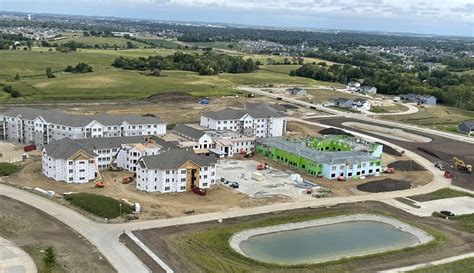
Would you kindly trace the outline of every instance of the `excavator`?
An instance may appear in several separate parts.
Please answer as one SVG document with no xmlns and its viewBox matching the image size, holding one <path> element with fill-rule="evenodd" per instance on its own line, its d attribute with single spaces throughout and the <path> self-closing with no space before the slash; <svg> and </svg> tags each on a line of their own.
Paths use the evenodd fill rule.
<svg viewBox="0 0 474 273">
<path fill-rule="evenodd" d="M 464 161 L 456 157 L 453 157 L 453 165 L 455 169 L 457 169 L 462 172 L 468 173 L 472 173 L 472 166 L 470 165 L 466 165 Z"/>
</svg>

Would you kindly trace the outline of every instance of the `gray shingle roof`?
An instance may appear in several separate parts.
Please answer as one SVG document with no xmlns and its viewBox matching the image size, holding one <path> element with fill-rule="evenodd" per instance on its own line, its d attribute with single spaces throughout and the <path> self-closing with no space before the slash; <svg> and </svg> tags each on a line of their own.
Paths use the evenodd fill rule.
<svg viewBox="0 0 474 273">
<path fill-rule="evenodd" d="M 474 129 L 474 120 L 470 120 L 460 123 L 463 124 L 470 128 L 471 130 Z"/>
<path fill-rule="evenodd" d="M 124 121 L 132 125 L 141 124 L 153 124 L 164 123 L 159 117 L 144 117 L 136 115 L 132 115 L 128 114 L 124 115 L 112 115 L 108 114 L 90 115 L 75 115 L 66 113 L 59 109 L 48 109 L 46 110 L 27 107 L 12 107 L 2 114 L 5 116 L 14 117 L 20 116 L 24 119 L 33 120 L 40 116 L 49 123 L 51 123 L 73 127 L 83 127 L 95 120 L 100 123 L 107 126 L 115 125 L 116 126 L 120 126 Z"/>
<path fill-rule="evenodd" d="M 67 138 L 47 145 L 44 148 L 49 156 L 56 159 L 67 159 L 80 150 L 82 150 L 94 157 L 98 156 L 93 151 L 84 145 L 75 141 Z"/>
<path fill-rule="evenodd" d="M 202 167 L 217 163 L 217 159 L 212 156 L 199 156 L 194 153 L 192 149 L 172 149 L 163 152 L 158 155 L 150 156 L 146 156 L 142 158 L 144 165 L 147 169 L 172 170 L 177 169 L 187 162 L 187 161 L 191 161 Z"/>
<path fill-rule="evenodd" d="M 186 125 L 184 124 L 177 124 L 173 130 L 174 131 L 177 133 L 194 140 L 199 140 L 202 136 L 206 134 L 206 132 L 197 129 Z"/>
<path fill-rule="evenodd" d="M 268 106 L 253 108 L 256 106 L 251 106 L 252 108 L 245 109 L 241 109 L 225 108 L 224 110 L 213 112 L 209 112 L 202 115 L 215 120 L 232 120 L 239 119 L 243 117 L 248 114 L 254 118 L 260 118 L 279 117 L 283 117 L 285 116 Z"/>
<path fill-rule="evenodd" d="M 98 138 L 82 139 L 72 139 L 66 138 L 52 142 L 52 143 L 45 145 L 44 149 L 45 148 L 48 155 L 54 158 L 61 159 L 67 159 L 79 150 L 83 150 L 93 156 L 97 156 L 92 150 L 119 148 L 123 144 L 144 143 L 145 141 L 144 136 L 131 136 L 129 137 Z"/>
</svg>

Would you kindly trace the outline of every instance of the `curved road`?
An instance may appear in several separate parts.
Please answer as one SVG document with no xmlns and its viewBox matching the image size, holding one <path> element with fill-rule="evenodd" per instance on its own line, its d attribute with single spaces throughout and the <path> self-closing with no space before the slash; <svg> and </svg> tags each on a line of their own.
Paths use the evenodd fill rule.
<svg viewBox="0 0 474 273">
<path fill-rule="evenodd" d="M 402 128 L 441 136 L 454 140 L 461 141 L 469 143 L 474 143 L 474 138 L 442 131 L 431 129 L 424 127 L 414 125 L 395 122 L 384 120 L 375 119 L 363 114 L 345 112 L 330 108 L 327 108 L 319 104 L 315 104 L 281 96 L 277 94 L 270 93 L 262 90 L 260 88 L 246 87 L 242 87 L 237 88 L 242 91 L 256 94 L 269 97 L 269 98 L 280 99 L 286 102 L 301 106 L 318 110 L 324 112 L 339 116 L 361 120 L 379 124 L 384 125 Z"/>
<path fill-rule="evenodd" d="M 140 260 L 118 241 L 118 237 L 124 230 L 145 229 L 188 224 L 258 214 L 312 207 L 318 207 L 346 203 L 365 201 L 384 201 L 399 197 L 403 197 L 427 193 L 450 186 L 450 181 L 444 178 L 439 170 L 435 168 L 430 161 L 406 149 L 405 154 L 433 173 L 433 179 L 429 184 L 416 188 L 400 191 L 381 193 L 372 193 L 343 197 L 337 197 L 268 205 L 264 206 L 248 208 L 236 208 L 223 212 L 218 212 L 194 215 L 168 219 L 164 219 L 118 224 L 105 224 L 92 221 L 79 213 L 48 199 L 32 193 L 5 185 L 0 185 L 0 195 L 4 195 L 31 205 L 51 215 L 74 229 L 91 242 L 110 262 L 119 272 L 150 272 Z M 396 149 L 403 150 L 403 148 L 383 140 L 355 132 L 350 132 L 355 135 L 362 136 L 371 141 L 377 141 L 383 144 L 390 145 Z M 329 126 L 309 121 L 297 120 L 304 123 L 325 127 Z"/>
</svg>

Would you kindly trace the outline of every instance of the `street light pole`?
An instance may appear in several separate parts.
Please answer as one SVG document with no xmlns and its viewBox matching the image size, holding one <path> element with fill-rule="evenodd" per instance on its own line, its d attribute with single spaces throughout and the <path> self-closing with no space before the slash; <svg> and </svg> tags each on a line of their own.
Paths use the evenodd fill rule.
<svg viewBox="0 0 474 273">
<path fill-rule="evenodd" d="M 120 215 L 121 217 L 122 215 L 121 210 L 122 206 L 121 202 L 120 204 L 119 202 Z"/>
</svg>

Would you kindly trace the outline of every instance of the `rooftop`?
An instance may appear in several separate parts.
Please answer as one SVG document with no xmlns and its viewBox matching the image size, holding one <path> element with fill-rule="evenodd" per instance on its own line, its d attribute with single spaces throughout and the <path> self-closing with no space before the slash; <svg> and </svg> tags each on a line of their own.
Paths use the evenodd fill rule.
<svg viewBox="0 0 474 273">
<path fill-rule="evenodd" d="M 357 164 L 366 161 L 377 160 L 378 158 L 374 156 L 367 152 L 359 151 L 319 151 L 306 146 L 305 142 L 300 142 L 288 141 L 282 138 L 275 137 L 271 138 L 266 138 L 257 140 L 258 143 L 270 147 L 274 147 L 291 153 L 296 154 L 313 161 L 332 165 L 335 164 Z"/>
<path fill-rule="evenodd" d="M 22 116 L 20 117 L 27 120 L 34 120 L 39 117 L 43 118 L 46 122 L 50 123 L 63 125 L 73 127 L 83 127 L 94 121 L 96 121 L 106 126 L 121 125 L 124 121 L 132 125 L 141 124 L 152 124 L 165 123 L 158 117 L 142 116 L 126 114 L 127 115 L 112 115 L 108 114 L 90 115 L 76 115 L 67 113 L 59 109 L 49 109 L 45 110 L 27 107 L 12 107 L 2 114 L 5 116 L 14 117 Z"/>
<path fill-rule="evenodd" d="M 153 169 L 168 170 L 177 169 L 186 163 L 186 162 L 191 161 L 200 166 L 208 166 L 217 163 L 217 159 L 212 156 L 199 156 L 194 153 L 192 149 L 171 149 L 163 152 L 158 155 L 150 156 L 146 156 L 142 158 L 143 165 L 148 169 Z"/>
</svg>

